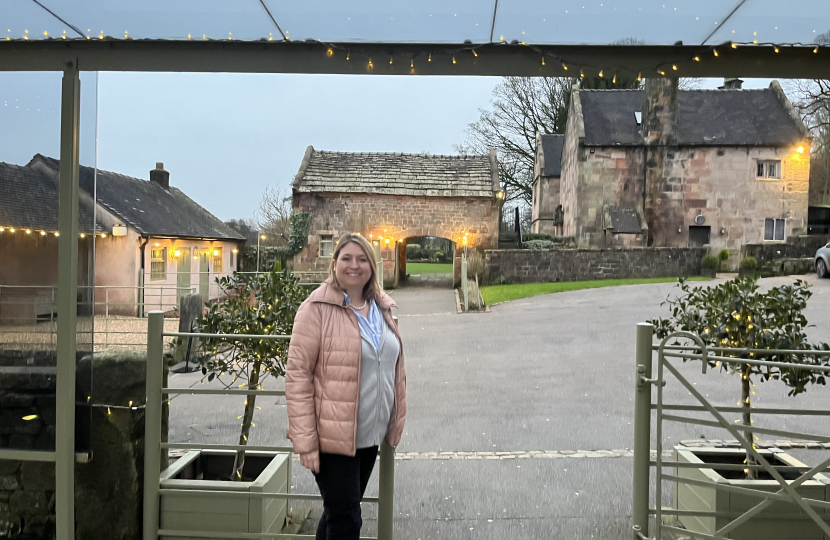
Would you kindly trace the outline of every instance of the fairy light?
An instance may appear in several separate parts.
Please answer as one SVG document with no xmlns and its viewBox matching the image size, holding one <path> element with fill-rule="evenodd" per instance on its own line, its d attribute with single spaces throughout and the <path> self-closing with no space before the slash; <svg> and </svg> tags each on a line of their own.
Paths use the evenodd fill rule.
<svg viewBox="0 0 830 540">
<path fill-rule="evenodd" d="M 699 56 L 696 56 L 695 55 L 694 60 L 698 62 L 700 61 L 700 57 Z"/>
<path fill-rule="evenodd" d="M 562 62 L 562 66 L 563 70 L 567 71 L 568 69 L 568 67 L 565 62 Z"/>
<path fill-rule="evenodd" d="M 432 53 L 430 52 L 428 56 L 428 62 L 431 62 L 432 60 Z"/>
<path fill-rule="evenodd" d="M 332 48 L 328 48 L 326 52 L 327 57 L 332 57 L 333 55 L 333 50 Z"/>
<path fill-rule="evenodd" d="M 452 56 L 452 63 L 455 64 L 457 63 L 456 59 L 453 53 Z"/>
<path fill-rule="evenodd" d="M 675 65 L 672 65 L 672 69 L 675 71 L 679 70 L 677 69 L 679 68 Z"/>
<path fill-rule="evenodd" d="M 543 66 L 547 65 L 545 63 L 545 58 L 543 55 L 541 58 L 541 65 Z"/>
<path fill-rule="evenodd" d="M 779 47 L 776 44 L 774 47 L 774 51 L 775 53 L 779 53 L 780 51 Z"/>
<path fill-rule="evenodd" d="M 347 52 L 346 60 L 349 61 L 350 59 L 350 50 L 348 51 Z"/>
<path fill-rule="evenodd" d="M 617 80 L 617 75 L 615 72 L 612 79 L 612 84 L 616 84 Z"/>
<path fill-rule="evenodd" d="M 732 41 L 731 46 L 733 49 L 737 49 L 738 48 L 737 43 L 733 42 Z"/>
<path fill-rule="evenodd" d="M 389 64 L 392 65 L 393 63 L 393 58 L 394 57 L 390 56 Z"/>
<path fill-rule="evenodd" d="M 819 46 L 817 46 L 813 49 L 813 53 L 818 54 L 819 50 Z"/>
<path fill-rule="evenodd" d="M 368 66 L 369 70 L 372 70 L 373 68 L 373 63 L 371 57 L 370 57 L 368 62 Z"/>
<path fill-rule="evenodd" d="M 42 231 L 40 232 L 41 236 L 45 236 L 47 233 L 44 231 Z"/>
<path fill-rule="evenodd" d="M 414 68 L 414 59 L 411 58 L 410 62 L 410 66 L 413 70 Z"/>
<path fill-rule="evenodd" d="M 31 230 L 30 229 L 26 229 L 25 231 L 27 235 L 30 235 L 31 234 Z"/>
<path fill-rule="evenodd" d="M 478 57 L 478 54 L 475 49 L 472 49 L 471 51 L 474 57 Z"/>
<path fill-rule="evenodd" d="M 604 76 L 603 71 L 604 70 L 600 69 L 599 74 L 598 74 L 600 78 L 603 78 Z"/>
<path fill-rule="evenodd" d="M 642 76 L 641 72 L 639 72 L 637 77 L 637 81 L 640 82 L 642 81 Z"/>
<path fill-rule="evenodd" d="M 719 54 L 717 49 L 713 49 L 713 54 L 716 58 L 717 56 L 718 58 Z"/>
</svg>

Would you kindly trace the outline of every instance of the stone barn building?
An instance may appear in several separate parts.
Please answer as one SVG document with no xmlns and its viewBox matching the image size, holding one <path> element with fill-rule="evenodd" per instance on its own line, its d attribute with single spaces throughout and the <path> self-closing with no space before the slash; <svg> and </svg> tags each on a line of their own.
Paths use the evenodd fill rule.
<svg viewBox="0 0 830 540">
<path fill-rule="evenodd" d="M 714 250 L 727 249 L 736 258 L 745 243 L 784 242 L 789 235 L 806 234 L 811 137 L 776 80 L 766 89 L 741 90 L 741 80 L 732 79 L 720 90 L 678 90 L 676 82 L 666 79 L 650 79 L 642 90 L 573 90 L 561 158 L 561 181 L 558 204 L 562 205 L 561 235 L 574 236 L 581 247 L 625 246 L 691 247 L 709 244 Z M 542 220 L 540 232 L 560 233 Z M 546 204 L 551 207 L 556 196 L 554 189 Z"/>
<path fill-rule="evenodd" d="M 384 282 L 391 286 L 399 284 L 406 275 L 406 242 L 423 236 L 445 238 L 455 243 L 455 274 L 460 273 L 459 248 L 466 242 L 468 248 L 491 249 L 498 247 L 500 192 L 497 160 L 494 152 L 484 156 L 458 156 L 394 153 L 355 153 L 320 151 L 309 145 L 293 184 L 293 207 L 295 211 L 307 211 L 313 214 L 306 248 L 294 257 L 294 272 L 313 272 L 315 280 L 322 278 L 329 266 L 335 242 L 344 232 L 359 233 L 377 245 L 384 261 Z"/>
<path fill-rule="evenodd" d="M 562 232 L 562 208 L 560 200 L 561 166 L 561 157 L 564 144 L 564 135 L 559 134 L 545 135 L 537 132 L 533 184 L 531 233 L 545 232 L 559 236 Z"/>
</svg>

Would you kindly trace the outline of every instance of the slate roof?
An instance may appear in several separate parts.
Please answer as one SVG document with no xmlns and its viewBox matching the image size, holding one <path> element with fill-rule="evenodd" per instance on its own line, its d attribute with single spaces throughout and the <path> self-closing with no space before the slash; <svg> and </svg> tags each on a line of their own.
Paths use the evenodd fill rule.
<svg viewBox="0 0 830 540">
<path fill-rule="evenodd" d="M 98 169 L 97 192 L 98 203 L 143 235 L 243 240 L 242 236 L 185 195 L 181 190 L 171 186 L 169 192 L 153 182 Z M 41 195 L 30 199 L 29 209 L 25 209 L 5 197 L 0 197 L 0 222 L 7 219 L 10 224 L 27 219 L 33 221 L 31 227 L 57 230 L 58 188 L 56 179 L 59 169 L 59 160 L 37 154 L 27 166 L 23 167 L 0 163 L 0 193 L 34 191 Z M 92 196 L 94 183 L 94 168 L 81 166 L 79 182 L 81 190 Z M 41 172 L 36 166 L 41 163 L 51 171 L 51 175 Z M 91 215 L 87 219 L 91 227 Z M 16 174 L 7 171 L 17 170 Z"/>
<path fill-rule="evenodd" d="M 48 176 L 34 171 L 27 167 L 0 162 L 0 226 L 53 232 L 58 230 L 58 215 L 59 195 L 58 184 Z M 79 205 L 79 232 L 92 233 L 93 217 L 88 207 Z M 103 230 L 99 223 L 98 231 Z"/>
<path fill-rule="evenodd" d="M 498 179 L 497 165 L 493 156 L 460 156 L 398 153 L 356 153 L 321 151 L 309 148 L 294 182 L 294 188 L 299 192 L 361 193 L 422 196 L 467 197 L 492 197 L 495 192 L 494 179 Z"/>
<path fill-rule="evenodd" d="M 726 89 L 722 90 L 679 90 L 677 100 L 677 145 L 729 146 L 785 146 L 794 144 L 802 140 L 798 127 L 772 89 L 755 89 L 745 90 Z M 642 144 L 641 126 L 637 125 L 633 112 L 643 112 L 646 93 L 642 90 L 579 90 L 585 129 L 584 145 L 591 146 L 635 145 Z"/>
<path fill-rule="evenodd" d="M 544 169 L 541 175 L 546 176 L 558 177 L 561 176 L 561 158 L 564 145 L 564 135 L 560 134 L 555 134 L 551 135 L 541 135 L 542 149 L 544 160 Z"/>
</svg>

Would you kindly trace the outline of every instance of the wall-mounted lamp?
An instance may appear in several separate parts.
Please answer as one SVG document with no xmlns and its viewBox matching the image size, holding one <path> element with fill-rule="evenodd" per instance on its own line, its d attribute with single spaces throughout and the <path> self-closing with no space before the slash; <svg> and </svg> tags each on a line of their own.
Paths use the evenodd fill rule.
<svg viewBox="0 0 830 540">
<path fill-rule="evenodd" d="M 213 254 L 215 256 L 219 256 L 219 251 L 218 249 L 214 249 Z"/>
<path fill-rule="evenodd" d="M 500 199 L 504 199 L 505 194 L 504 191 L 501 190 L 496 193 L 496 198 L 502 200 Z"/>
<path fill-rule="evenodd" d="M 680 226 L 679 228 L 678 226 L 678 231 L 677 231 L 679 234 L 682 233 L 682 226 Z"/>
<path fill-rule="evenodd" d="M 176 257 L 180 257 L 181 255 L 181 251 L 177 249 L 178 250 L 175 250 L 173 254 L 175 258 Z"/>
<path fill-rule="evenodd" d="M 799 146 L 797 149 L 797 151 L 799 154 L 803 154 L 804 152 L 804 148 L 803 146 Z"/>
<path fill-rule="evenodd" d="M 721 227 L 720 230 L 720 234 L 722 235 L 726 234 L 726 229 L 725 227 Z"/>
</svg>

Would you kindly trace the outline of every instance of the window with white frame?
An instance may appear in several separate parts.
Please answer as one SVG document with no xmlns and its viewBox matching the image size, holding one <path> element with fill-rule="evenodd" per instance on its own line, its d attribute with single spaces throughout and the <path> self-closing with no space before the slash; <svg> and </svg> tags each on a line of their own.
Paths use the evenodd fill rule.
<svg viewBox="0 0 830 540">
<path fill-rule="evenodd" d="M 166 256 L 167 252 L 166 248 L 160 247 L 155 247 L 151 249 L 151 281 L 162 281 L 166 280 Z"/>
<path fill-rule="evenodd" d="M 333 252 L 333 234 L 320 234 L 319 257 L 331 257 Z"/>
<path fill-rule="evenodd" d="M 783 219 L 765 218 L 764 240 L 773 241 L 781 241 L 785 240 L 785 234 L 786 220 Z"/>
<path fill-rule="evenodd" d="M 779 179 L 781 176 L 781 165 L 780 160 L 770 160 L 764 161 L 758 160 L 756 167 L 756 178 L 768 178 Z"/>
<path fill-rule="evenodd" d="M 223 273 L 223 256 L 224 254 L 222 246 L 217 248 L 214 248 L 213 253 L 213 269 L 214 273 Z"/>
</svg>

